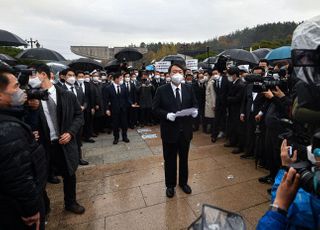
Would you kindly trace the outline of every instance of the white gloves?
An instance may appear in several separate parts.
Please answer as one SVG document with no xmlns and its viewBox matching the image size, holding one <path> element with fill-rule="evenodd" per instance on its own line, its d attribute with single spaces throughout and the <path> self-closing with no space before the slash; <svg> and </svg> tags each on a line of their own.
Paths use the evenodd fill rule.
<svg viewBox="0 0 320 230">
<path fill-rule="evenodd" d="M 173 122 L 175 121 L 176 117 L 175 113 L 168 113 L 167 115 L 167 119 Z"/>
<path fill-rule="evenodd" d="M 198 110 L 196 110 L 192 112 L 191 116 L 194 118 L 196 118 L 198 115 Z"/>
</svg>

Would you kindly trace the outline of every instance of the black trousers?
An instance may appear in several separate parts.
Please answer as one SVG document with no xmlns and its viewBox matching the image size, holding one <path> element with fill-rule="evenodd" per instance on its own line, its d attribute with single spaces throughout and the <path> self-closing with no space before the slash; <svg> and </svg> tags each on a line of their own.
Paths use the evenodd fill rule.
<svg viewBox="0 0 320 230">
<path fill-rule="evenodd" d="M 226 117 L 227 119 L 226 112 L 226 107 L 223 106 L 221 107 L 216 108 L 215 113 L 215 122 L 214 129 L 212 131 L 212 137 L 217 138 L 218 135 L 220 131 L 225 132 L 226 126 Z"/>
<path fill-rule="evenodd" d="M 120 113 L 112 113 L 111 111 L 113 129 L 113 134 L 115 139 L 119 139 L 119 130 L 121 127 L 122 134 L 122 138 L 126 138 L 127 137 L 128 121 L 127 114 L 127 110 L 120 109 Z"/>
<path fill-rule="evenodd" d="M 203 128 L 204 131 L 204 111 L 201 109 L 199 109 L 199 113 L 197 117 L 195 118 L 194 119 L 194 126 L 193 124 L 194 130 L 199 130 L 200 124 L 202 124 Z"/>
<path fill-rule="evenodd" d="M 130 128 L 132 128 L 137 125 L 138 115 L 138 108 L 135 108 L 131 107 L 129 108 L 128 109 L 128 123 Z"/>
<path fill-rule="evenodd" d="M 277 173 L 281 166 L 281 160 L 280 153 L 281 141 L 279 137 L 278 137 L 281 133 L 281 129 L 275 126 L 266 129 L 265 142 L 266 155 L 267 165 L 270 171 L 270 175 L 274 178 L 276 177 Z"/>
<path fill-rule="evenodd" d="M 245 123 L 246 127 L 246 145 L 245 150 L 246 148 L 246 154 L 250 155 L 254 155 L 255 147 L 256 137 L 255 133 L 256 125 L 255 117 L 253 113 L 250 113 L 250 115 L 248 119 L 247 117 Z"/>
<path fill-rule="evenodd" d="M 178 142 L 174 143 L 164 143 L 163 141 L 163 153 L 165 164 L 165 181 L 166 187 L 175 187 L 177 183 L 177 155 L 179 155 L 179 185 L 183 185 L 187 184 L 188 180 L 188 157 L 189 153 L 190 141 L 185 140 L 185 139 L 182 133 L 180 133 Z"/>
<path fill-rule="evenodd" d="M 56 175 L 60 175 L 63 179 L 63 183 L 64 197 L 65 206 L 69 206 L 73 205 L 76 201 L 76 174 L 70 175 L 68 172 L 66 161 L 61 145 L 57 143 L 53 143 L 50 147 L 49 151 L 54 170 Z"/>
<path fill-rule="evenodd" d="M 141 108 L 141 122 L 139 123 L 146 125 L 151 123 L 152 121 L 152 108 Z"/>
<path fill-rule="evenodd" d="M 93 129 L 93 117 L 91 113 L 90 109 L 86 109 L 84 112 L 84 120 L 85 122 L 83 128 L 83 138 L 86 139 L 90 139 L 92 137 Z"/>
</svg>

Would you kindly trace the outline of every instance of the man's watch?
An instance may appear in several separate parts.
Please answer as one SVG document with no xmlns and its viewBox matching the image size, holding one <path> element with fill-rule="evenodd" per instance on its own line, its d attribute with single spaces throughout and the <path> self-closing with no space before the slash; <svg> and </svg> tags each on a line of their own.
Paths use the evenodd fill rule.
<svg viewBox="0 0 320 230">
<path fill-rule="evenodd" d="M 286 210 L 279 208 L 279 206 L 275 204 L 270 204 L 270 209 L 268 210 L 272 211 L 277 212 L 285 216 L 287 216 L 288 212 Z"/>
</svg>

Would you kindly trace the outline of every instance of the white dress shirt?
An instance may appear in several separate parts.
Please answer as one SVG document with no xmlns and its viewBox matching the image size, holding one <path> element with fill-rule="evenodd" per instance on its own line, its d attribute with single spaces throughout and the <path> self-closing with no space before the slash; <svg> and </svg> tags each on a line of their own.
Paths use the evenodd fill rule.
<svg viewBox="0 0 320 230">
<path fill-rule="evenodd" d="M 119 93 L 121 93 L 121 86 L 113 82 L 113 85 L 115 89 L 116 95 L 118 92 L 118 85 L 119 87 Z"/>
<path fill-rule="evenodd" d="M 182 96 L 181 83 L 178 87 L 176 86 L 172 83 L 171 82 L 171 86 L 175 97 L 176 97 L 176 89 L 179 88 L 180 95 L 180 99 L 182 103 Z"/>
<path fill-rule="evenodd" d="M 68 90 L 69 91 L 73 93 L 77 96 L 77 94 L 76 90 L 75 85 L 73 85 L 65 84 Z M 73 87 L 73 92 L 71 88 L 71 87 Z"/>
<path fill-rule="evenodd" d="M 58 135 L 55 130 L 50 114 L 48 108 L 47 101 L 41 100 L 42 105 L 43 109 L 46 119 L 49 128 L 50 134 L 50 139 L 51 141 L 56 140 L 58 139 Z M 56 104 L 57 104 L 56 88 L 53 85 L 52 87 L 48 89 L 49 97 L 51 97 Z"/>
</svg>

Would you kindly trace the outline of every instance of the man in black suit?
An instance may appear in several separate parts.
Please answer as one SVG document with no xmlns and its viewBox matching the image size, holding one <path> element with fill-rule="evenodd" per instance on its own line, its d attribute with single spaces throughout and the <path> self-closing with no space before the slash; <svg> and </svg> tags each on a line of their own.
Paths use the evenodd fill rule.
<svg viewBox="0 0 320 230">
<path fill-rule="evenodd" d="M 175 187 L 177 183 L 177 156 L 179 153 L 179 185 L 185 193 L 190 194 L 192 191 L 188 183 L 188 155 L 190 143 L 193 136 L 193 120 L 198 114 L 197 108 L 192 114 L 192 116 L 176 117 L 176 112 L 185 109 L 197 107 L 197 101 L 191 85 L 181 84 L 183 77 L 184 71 L 183 67 L 177 64 L 170 65 L 169 72 L 172 79 L 172 83 L 163 85 L 158 88 L 153 101 L 153 111 L 160 120 L 161 134 L 165 164 L 165 173 L 166 193 L 167 197 L 172 198 L 175 192 Z"/>
<path fill-rule="evenodd" d="M 232 151 L 232 153 L 237 154 L 238 154 L 244 151 L 244 143 L 241 142 L 241 135 L 243 135 L 240 131 L 240 108 L 243 95 L 244 87 L 244 83 L 240 80 L 239 75 L 239 71 L 238 67 L 233 66 L 235 67 L 230 67 L 227 71 L 228 76 L 228 80 L 232 83 L 231 84 L 227 98 L 228 105 L 229 111 L 228 121 L 229 137 L 228 136 L 229 141 L 229 145 L 231 146 L 238 147 Z"/>
<path fill-rule="evenodd" d="M 85 100 L 87 104 L 83 111 L 85 124 L 84 123 L 83 130 L 83 141 L 85 142 L 92 143 L 96 142 L 92 139 L 93 125 L 92 127 L 93 122 L 93 118 L 92 115 L 93 115 L 95 111 L 94 106 L 94 94 L 90 81 L 90 77 L 85 77 L 85 75 L 83 71 L 77 71 L 76 76 L 77 74 L 77 82 L 75 83 L 83 93 L 85 96 Z"/>
<path fill-rule="evenodd" d="M 199 129 L 200 123 L 201 123 L 203 127 L 203 131 L 205 131 L 204 117 L 205 103 L 206 91 L 205 80 L 203 74 L 198 74 L 197 76 L 197 80 L 193 83 L 193 87 L 197 100 L 199 108 L 199 113 L 197 117 L 195 119 L 194 127 L 194 131 L 200 130 Z"/>
<path fill-rule="evenodd" d="M 66 78 L 65 86 L 67 89 L 69 91 L 74 94 L 77 98 L 81 108 L 82 114 L 84 111 L 87 107 L 87 101 L 85 95 L 81 89 L 76 84 L 75 85 L 76 81 L 75 71 L 69 68 L 67 70 L 66 68 L 66 73 L 65 80 Z M 82 159 L 82 149 L 81 151 L 82 143 L 82 137 L 83 127 L 81 127 L 81 128 L 77 134 L 76 137 L 78 146 L 79 158 L 79 164 L 82 165 L 87 165 L 90 164 L 86 161 Z"/>
<path fill-rule="evenodd" d="M 49 99 L 46 101 L 41 101 L 39 110 L 40 120 L 40 136 L 43 140 L 42 142 L 47 152 L 54 167 L 56 174 L 63 176 L 64 197 L 65 209 L 76 214 L 81 214 L 85 212 L 85 208 L 77 203 L 76 198 L 76 177 L 75 173 L 79 163 L 79 158 L 78 147 L 76 137 L 84 122 L 80 106 L 76 96 L 72 93 L 53 85 L 49 80 L 50 74 L 50 68 L 46 65 L 41 65 L 37 67 L 36 72 L 37 76 L 41 82 L 41 88 L 49 91 Z"/>
<path fill-rule="evenodd" d="M 165 84 L 165 80 L 162 80 L 160 76 L 160 72 L 156 71 L 155 74 L 154 78 L 152 80 L 152 82 L 151 82 L 154 88 L 154 92 L 156 92 L 156 91 L 160 86 Z"/>
<path fill-rule="evenodd" d="M 64 87 L 65 85 L 65 80 L 66 70 L 63 70 L 59 72 L 59 78 L 56 84 L 54 84 L 60 87 Z"/>
<path fill-rule="evenodd" d="M 225 131 L 226 127 L 226 123 L 227 99 L 229 87 L 229 82 L 227 78 L 227 77 L 222 75 L 222 70 L 221 70 L 217 68 L 213 69 L 216 70 L 219 76 L 215 80 L 214 88 L 216 93 L 215 117 L 215 119 L 214 124 L 215 122 L 214 128 L 212 131 L 212 139 L 211 139 L 213 143 L 217 140 L 218 135 L 221 136 Z"/>
<path fill-rule="evenodd" d="M 124 84 L 129 96 L 129 100 L 131 101 L 134 106 L 135 107 L 129 107 L 127 112 L 129 128 L 134 129 L 135 126 L 137 122 L 138 117 L 138 113 L 137 106 L 138 105 L 137 100 L 137 90 L 135 84 L 132 82 L 131 81 L 130 74 L 128 73 L 125 74 Z"/>
<path fill-rule="evenodd" d="M 119 138 L 119 128 L 121 128 L 123 141 L 127 143 L 129 142 L 127 135 L 128 124 L 127 115 L 128 107 L 133 105 L 129 99 L 128 91 L 127 91 L 123 82 L 123 77 L 121 73 L 115 73 L 113 76 L 113 83 L 105 89 L 105 99 L 106 115 L 111 116 L 112 120 L 113 130 L 114 139 L 113 144 L 118 144 Z"/>
<path fill-rule="evenodd" d="M 260 120 L 259 111 L 261 115 L 262 108 L 266 101 L 264 95 L 261 93 L 253 92 L 253 83 L 248 83 L 245 87 L 243 99 L 241 104 L 240 113 L 240 121 L 245 123 L 246 131 L 246 137 L 245 154 L 239 156 L 243 159 L 250 159 L 254 157 L 255 144 L 256 134 L 255 136 L 256 124 L 256 115 L 258 120 L 259 118 Z M 263 68 L 259 67 L 253 69 L 253 74 L 258 74 L 264 77 L 265 73 Z"/>
</svg>

